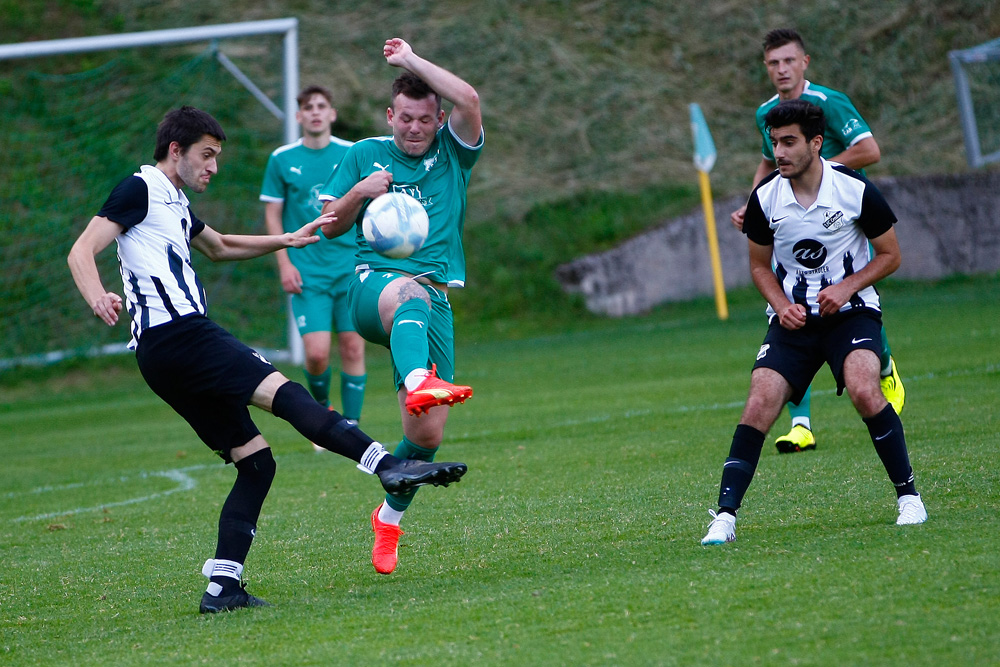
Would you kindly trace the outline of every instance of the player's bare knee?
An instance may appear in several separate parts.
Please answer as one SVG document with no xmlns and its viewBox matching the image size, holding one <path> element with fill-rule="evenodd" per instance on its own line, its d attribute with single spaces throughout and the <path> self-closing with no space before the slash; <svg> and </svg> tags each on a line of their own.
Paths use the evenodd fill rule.
<svg viewBox="0 0 1000 667">
<path fill-rule="evenodd" d="M 887 404 L 887 402 L 878 385 L 866 386 L 853 388 L 853 391 L 849 390 L 849 394 L 853 405 L 861 417 L 866 418 L 872 417 L 882 411 Z"/>
<path fill-rule="evenodd" d="M 313 375 L 320 375 L 325 371 L 329 363 L 328 354 L 307 350 L 306 353 L 304 363 L 306 370 Z"/>
</svg>

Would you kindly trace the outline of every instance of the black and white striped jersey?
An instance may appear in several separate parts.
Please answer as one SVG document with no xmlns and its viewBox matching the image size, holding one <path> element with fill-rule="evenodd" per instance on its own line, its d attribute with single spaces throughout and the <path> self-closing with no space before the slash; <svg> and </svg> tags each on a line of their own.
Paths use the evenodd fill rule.
<svg viewBox="0 0 1000 667">
<path fill-rule="evenodd" d="M 804 305 L 811 315 L 819 315 L 817 296 L 821 290 L 861 270 L 871 260 L 869 240 L 889 231 L 897 219 L 878 189 L 861 175 L 840 164 L 822 160 L 823 168 L 822 183 L 816 200 L 807 210 L 796 201 L 790 182 L 776 171 L 761 181 L 750 196 L 744 220 L 743 232 L 756 244 L 773 246 L 773 267 L 786 296 L 791 302 Z M 863 307 L 880 310 L 879 294 L 873 285 L 854 294 L 840 311 Z M 769 305 L 767 311 L 769 318 L 776 313 Z"/>
<path fill-rule="evenodd" d="M 114 188 L 98 214 L 126 228 L 117 238 L 119 264 L 124 286 L 127 309 L 132 318 L 130 349 L 136 349 L 140 337 L 145 330 L 191 314 L 207 315 L 206 294 L 191 264 L 191 239 L 204 230 L 204 224 L 191 212 L 186 195 L 173 184 L 165 174 L 154 166 L 143 165 L 138 172 L 124 179 Z"/>
</svg>

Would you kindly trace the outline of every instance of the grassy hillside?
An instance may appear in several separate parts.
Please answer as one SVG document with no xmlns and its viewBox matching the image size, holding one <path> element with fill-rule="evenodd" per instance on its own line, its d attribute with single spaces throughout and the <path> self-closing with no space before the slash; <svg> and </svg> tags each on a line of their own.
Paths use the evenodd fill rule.
<svg viewBox="0 0 1000 667">
<path fill-rule="evenodd" d="M 610 245 L 697 204 L 687 104 L 697 101 L 704 110 L 720 154 L 711 178 L 717 197 L 745 192 L 759 157 L 752 110 L 772 92 L 761 63 L 760 41 L 766 30 L 787 24 L 804 33 L 812 59 L 809 77 L 849 93 L 874 129 L 882 149 L 883 161 L 869 170 L 872 177 L 966 170 L 947 51 L 984 42 L 1000 33 L 1000 0 L 975 0 L 943 4 L 930 0 L 835 3 L 594 1 L 385 2 L 361 5 L 340 0 L 239 3 L 229 0 L 137 2 L 130 0 L 50 0 L 40 3 L 0 0 L 0 42 L 62 38 L 296 16 L 300 19 L 301 82 L 320 82 L 334 89 L 341 115 L 338 131 L 349 139 L 383 132 L 388 87 L 396 71 L 384 65 L 380 48 L 385 37 L 397 35 L 410 40 L 418 52 L 455 71 L 478 87 L 484 104 L 487 145 L 471 185 L 467 240 L 471 290 L 461 296 L 460 319 L 494 323 L 534 314 L 581 313 L 551 278 L 552 267 L 582 253 Z M 268 149 L 277 143 L 276 129 L 234 128 L 234 139 L 227 146 L 220 185 L 198 199 L 198 212 L 230 211 L 250 229 L 259 229 L 261 212 L 254 189 Z M 270 261 L 261 261 L 207 275 L 216 317 L 261 341 L 281 327 L 258 326 L 281 307 Z M 224 43 L 225 52 L 276 100 L 279 95 L 277 48 L 260 39 Z M 57 227 L 77 231 L 120 173 L 102 174 L 101 186 L 92 182 L 100 163 L 72 183 L 85 193 L 81 214 Z M 11 73 L 54 67 L 52 60 L 0 62 L 0 91 L 8 101 L 30 94 Z M 6 112 L 0 148 L 26 126 L 46 123 L 45 112 Z M 3 220 L 5 230 L 51 218 L 30 211 L 45 190 L 32 194 L 15 187 L 24 219 Z M 55 62 L 60 71 L 103 65 L 112 54 L 95 54 Z M 206 105 L 212 106 L 212 89 L 239 88 L 231 80 L 210 85 Z M 173 49 L 189 56 L 205 49 L 202 43 Z M 223 188 L 238 172 L 248 174 L 246 184 Z M 0 177 L 9 182 L 8 171 L 24 161 L 0 165 Z M 27 152 L 47 152 L 45 142 L 34 142 Z M 20 311 L 4 309 L 5 318 L 22 318 Z M 155 123 L 152 111 L 137 117 Z M 160 57 L 147 51 L 147 66 Z"/>
<path fill-rule="evenodd" d="M 334 88 L 346 118 L 360 126 L 381 126 L 387 85 L 394 73 L 379 58 L 381 40 L 394 34 L 407 38 L 421 52 L 458 72 L 481 90 L 489 148 L 476 176 L 473 221 L 521 215 L 538 200 L 559 200 L 590 189 L 634 191 L 652 184 L 692 180 L 687 103 L 700 102 L 713 129 L 721 158 L 712 177 L 724 193 L 746 187 L 757 157 L 751 110 L 771 93 L 761 64 L 760 39 L 769 28 L 790 24 L 803 32 L 813 58 L 810 77 L 848 92 L 871 123 L 883 148 L 883 163 L 872 171 L 877 175 L 963 170 L 964 159 L 947 53 L 1000 35 L 1000 3 L 990 0 L 941 3 L 932 0 L 835 3 L 654 1 L 574 2 L 559 0 L 520 2 L 397 2 L 365 3 L 309 0 L 259 3 L 207 0 L 197 3 L 66 0 L 32 3 L 3 0 L 4 23 L 0 38 L 6 42 L 294 16 L 299 17 L 303 81 L 323 81 Z M 252 57 L 239 65 L 253 70 Z"/>
</svg>

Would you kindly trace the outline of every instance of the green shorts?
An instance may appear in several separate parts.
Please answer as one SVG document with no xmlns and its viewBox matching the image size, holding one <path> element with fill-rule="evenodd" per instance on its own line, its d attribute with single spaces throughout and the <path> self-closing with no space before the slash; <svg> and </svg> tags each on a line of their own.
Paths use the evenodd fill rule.
<svg viewBox="0 0 1000 667">
<path fill-rule="evenodd" d="M 379 296 L 390 282 L 406 275 L 384 271 L 363 271 L 356 274 L 350 283 L 349 294 L 350 311 L 355 329 L 364 339 L 388 348 L 390 344 L 389 334 L 383 328 L 378 310 Z M 448 382 L 454 382 L 454 322 L 453 313 L 446 294 L 431 286 L 421 284 L 430 297 L 431 309 L 428 331 L 429 355 L 428 366 L 436 364 L 438 377 Z M 397 389 L 403 387 L 403 379 L 393 363 L 394 378 Z"/>
<path fill-rule="evenodd" d="M 313 288 L 303 284 L 302 293 L 291 295 L 291 305 L 296 324 L 300 335 L 317 332 L 342 332 L 355 331 L 349 308 L 348 290 L 353 274 L 345 274 L 323 288 Z"/>
</svg>

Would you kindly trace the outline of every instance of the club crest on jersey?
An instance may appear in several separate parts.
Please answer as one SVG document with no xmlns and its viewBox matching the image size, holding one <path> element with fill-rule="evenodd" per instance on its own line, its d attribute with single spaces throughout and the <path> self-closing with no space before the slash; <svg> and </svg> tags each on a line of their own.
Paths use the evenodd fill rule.
<svg viewBox="0 0 1000 667">
<path fill-rule="evenodd" d="M 429 172 L 433 168 L 437 162 L 440 151 L 439 148 L 432 157 L 427 158 L 423 160 L 423 165 L 425 169 L 425 172 Z"/>
<path fill-rule="evenodd" d="M 832 212 L 828 211 L 824 213 L 824 219 L 823 226 L 830 231 L 835 231 L 844 226 L 848 222 L 844 219 L 844 215 L 842 211 Z"/>
</svg>

